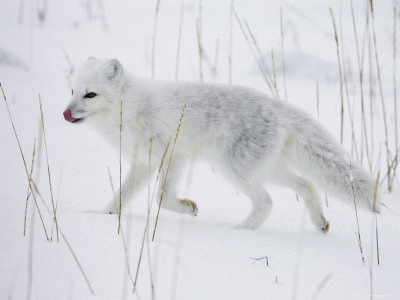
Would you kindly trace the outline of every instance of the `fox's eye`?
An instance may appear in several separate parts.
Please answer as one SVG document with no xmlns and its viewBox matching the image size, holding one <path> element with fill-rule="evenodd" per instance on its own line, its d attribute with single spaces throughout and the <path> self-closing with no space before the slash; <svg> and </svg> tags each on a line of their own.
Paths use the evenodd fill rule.
<svg viewBox="0 0 400 300">
<path fill-rule="evenodd" d="M 93 92 L 89 92 L 91 93 L 87 93 L 84 97 L 85 98 L 93 98 L 97 96 L 97 94 Z"/>
</svg>

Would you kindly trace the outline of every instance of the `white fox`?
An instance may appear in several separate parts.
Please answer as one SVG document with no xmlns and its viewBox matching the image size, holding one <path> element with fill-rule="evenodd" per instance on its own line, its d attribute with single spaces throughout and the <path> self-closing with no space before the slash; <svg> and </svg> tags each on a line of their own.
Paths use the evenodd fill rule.
<svg viewBox="0 0 400 300">
<path fill-rule="evenodd" d="M 180 177 L 188 160 L 202 160 L 208 162 L 251 200 L 253 209 L 238 228 L 257 228 L 271 213 L 272 199 L 264 187 L 265 182 L 292 188 L 304 201 L 312 222 L 317 228 L 325 232 L 329 230 L 329 224 L 323 214 L 319 196 L 314 184 L 352 205 L 354 198 L 358 206 L 373 210 L 374 186 L 374 180 L 361 166 L 349 158 L 345 151 L 332 135 L 306 113 L 284 101 L 273 99 L 255 90 L 243 87 L 194 83 L 170 83 L 144 80 L 133 76 L 124 71 L 120 62 L 115 59 L 105 60 L 90 58 L 77 72 L 72 81 L 72 99 L 64 113 L 64 119 L 73 123 L 84 120 L 95 128 L 112 145 L 119 149 L 120 141 L 120 106 L 122 101 L 122 155 L 131 162 L 129 172 L 122 186 L 122 205 L 129 201 L 148 178 L 149 168 L 154 173 L 158 168 L 168 142 L 174 138 L 183 107 L 187 106 L 169 167 L 161 207 L 175 212 L 196 215 L 199 209 L 194 201 L 177 198 L 177 188 Z M 105 212 L 118 213 L 119 190 Z M 149 167 L 149 141 L 152 140 L 152 162 Z M 164 163 L 161 172 L 165 175 L 168 163 Z"/>
</svg>

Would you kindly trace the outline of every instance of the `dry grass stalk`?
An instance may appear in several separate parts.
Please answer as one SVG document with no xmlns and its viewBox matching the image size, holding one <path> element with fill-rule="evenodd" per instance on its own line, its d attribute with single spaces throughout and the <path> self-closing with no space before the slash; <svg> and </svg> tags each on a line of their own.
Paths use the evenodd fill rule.
<svg viewBox="0 0 400 300">
<path fill-rule="evenodd" d="M 152 163 L 152 152 L 153 142 L 153 138 L 150 138 L 149 143 L 148 160 L 148 179 L 147 177 L 148 183 L 147 191 L 148 195 L 148 205 L 147 209 L 150 210 L 151 208 L 151 192 L 150 183 L 151 173 L 152 167 L 151 169 Z"/>
<path fill-rule="evenodd" d="M 169 139 L 163 153 L 157 173 L 155 184 L 150 198 L 151 198 L 151 202 L 150 206 L 152 206 L 153 205 L 155 193 L 160 179 L 161 171 L 163 167 L 165 161 L 166 155 L 169 149 L 170 145 L 171 139 Z"/>
<path fill-rule="evenodd" d="M 27 195 L 26 200 L 24 218 L 24 226 L 23 235 L 26 236 L 26 225 L 27 217 L 28 201 L 31 195 L 31 191 L 29 185 L 28 186 Z M 34 167 L 36 148 L 36 139 L 35 137 L 34 142 L 33 151 L 31 165 L 31 169 L 29 175 L 30 180 L 32 177 Z"/>
<path fill-rule="evenodd" d="M 380 264 L 379 245 L 379 237 L 378 230 L 377 217 L 376 208 L 378 195 L 378 191 L 380 179 L 380 171 L 379 171 L 376 178 L 374 191 L 373 200 L 373 214 L 375 218 L 375 230 L 376 244 L 377 258 L 377 262 L 378 266 Z"/>
<path fill-rule="evenodd" d="M 59 232 L 61 236 L 61 237 L 65 242 L 69 251 L 73 257 L 89 289 L 92 295 L 94 296 L 96 295 L 80 262 L 78 258 L 65 235 L 62 231 L 60 227 L 59 228 Z M 34 181 L 35 180 L 31 179 L 31 189 L 32 195 L 36 195 L 34 194 L 36 193 L 45 208 L 45 209 L 49 215 L 53 215 L 52 211 L 50 209 L 38 190 L 37 186 Z M 40 213 L 39 209 L 38 212 Z M 1 84 L 0 87 L 1 89 Z"/>
<path fill-rule="evenodd" d="M 31 210 L 30 231 L 29 241 L 28 260 L 28 281 L 27 288 L 26 299 L 31 299 L 32 294 L 33 278 L 33 247 L 34 243 L 35 225 L 35 211 Z"/>
<path fill-rule="evenodd" d="M 356 159 L 359 160 L 358 150 L 354 127 L 354 119 L 350 103 L 350 98 L 349 93 L 347 76 L 346 67 L 346 62 L 344 52 L 345 54 L 344 46 L 343 29 L 342 22 L 342 18 L 340 18 L 340 38 L 341 42 L 340 45 L 342 56 L 341 55 L 342 60 L 343 76 L 344 89 L 346 98 L 347 108 L 349 119 L 350 126 L 351 130 L 351 153 L 353 157 L 354 155 Z M 368 155 L 368 150 L 367 153 Z"/>
<path fill-rule="evenodd" d="M 58 209 L 59 199 L 61 189 L 62 175 L 62 170 L 61 168 L 59 182 L 58 186 L 58 190 L 55 206 L 55 210 L 57 214 Z M 54 229 L 55 227 L 55 223 L 53 218 L 53 220 L 51 232 L 51 237 L 53 234 Z"/>
<path fill-rule="evenodd" d="M 175 74 L 175 81 L 177 81 L 178 80 L 179 64 L 180 59 L 181 43 L 182 34 L 183 24 L 184 9 L 184 5 L 185 4 L 181 3 L 180 13 L 179 26 L 178 34 L 177 47 L 176 59 Z"/>
<path fill-rule="evenodd" d="M 155 189 L 158 185 L 159 180 L 159 176 L 161 173 L 162 168 L 164 164 L 165 158 L 169 148 L 170 141 L 168 141 L 162 157 L 158 171 L 156 180 L 154 188 L 152 193 L 150 193 L 150 181 L 148 187 L 148 201 L 149 203 L 147 212 L 146 221 L 145 227 L 142 240 L 140 253 L 139 255 L 136 272 L 134 282 L 134 292 L 136 292 L 136 286 L 139 274 L 144 247 L 145 242 L 147 242 L 147 250 L 148 260 L 150 275 L 150 280 L 152 295 L 152 299 L 154 299 L 154 285 L 151 264 L 150 254 L 150 250 L 148 240 L 148 232 L 150 217 L 151 209 L 153 205 Z M 151 165 L 152 149 L 153 139 L 150 139 L 149 150 L 149 171 L 148 175 L 150 180 L 151 170 Z"/>
<path fill-rule="evenodd" d="M 376 207 L 378 191 L 379 184 L 380 178 L 380 171 L 378 171 L 378 174 L 375 182 L 374 195 L 373 193 L 372 220 L 371 236 L 370 261 L 369 267 L 370 283 L 370 290 L 371 300 L 374 293 L 374 287 L 373 280 L 374 282 L 373 267 L 373 263 L 374 241 L 374 233 L 375 235 L 376 244 L 377 262 L 378 266 L 380 262 L 379 253 L 379 242 L 378 229 L 377 218 Z"/>
<path fill-rule="evenodd" d="M 79 260 L 71 246 L 64 233 L 60 230 L 60 234 L 62 238 L 65 242 L 76 263 L 91 293 L 94 297 L 96 295 L 83 268 Z"/>
<path fill-rule="evenodd" d="M 87 285 L 92 295 L 95 296 L 95 293 L 81 264 L 77 256 L 71 246 L 67 238 L 63 232 L 62 231 L 60 227 L 59 228 L 59 232 L 61 236 L 61 237 L 65 242 L 69 251 L 72 255 L 81 273 L 84 278 Z M 52 216 L 53 214 L 52 212 L 43 198 L 38 190 L 37 186 L 32 178 L 30 182 L 31 186 L 31 192 L 34 197 L 35 202 L 36 204 L 36 195 L 38 196 L 46 210 L 48 214 Z M 46 236 L 47 238 L 47 233 L 45 230 Z M 40 214 L 39 208 L 38 210 L 39 214 Z M 42 222 L 43 226 L 45 225 Z M 0 87 L 1 89 L 1 85 L 0 83 Z"/>
<path fill-rule="evenodd" d="M 183 119 L 187 108 L 187 103 L 185 103 L 183 107 L 179 122 L 177 127 L 176 132 L 175 138 L 172 147 L 166 171 L 163 180 L 161 188 L 161 192 L 159 205 L 156 218 L 155 223 L 154 229 L 152 237 L 152 241 L 154 241 L 156 231 L 158 223 L 160 210 L 161 207 L 165 189 L 166 183 L 168 177 L 168 173 L 170 168 L 174 152 L 177 140 L 182 124 Z"/>
<path fill-rule="evenodd" d="M 115 192 L 112 178 L 111 171 L 109 167 L 110 166 L 107 166 L 107 170 L 110 183 L 112 190 L 113 195 L 115 195 Z"/>
<path fill-rule="evenodd" d="M 148 211 L 147 212 L 146 223 L 141 246 L 140 254 L 138 260 L 136 272 L 135 277 L 132 281 L 133 288 L 133 292 L 138 296 L 137 283 L 140 267 L 143 254 L 143 250 L 145 241 L 147 242 L 147 249 L 150 278 L 150 282 L 152 295 L 152 299 L 154 299 L 155 292 L 152 271 L 150 257 L 150 250 L 148 240 L 148 231 L 150 220 L 151 207 L 153 206 L 154 198 L 155 191 L 159 181 L 159 177 L 161 173 L 170 144 L 169 140 L 165 149 L 158 169 L 156 181 L 152 193 L 149 197 Z M 149 173 L 148 175 L 150 180 L 151 165 L 152 145 L 153 141 L 151 138 L 149 148 Z M 150 195 L 150 183 L 149 181 L 148 190 L 148 194 Z M 112 183 L 112 179 L 110 182 Z"/>
<path fill-rule="evenodd" d="M 118 221 L 118 234 L 120 233 L 121 225 L 122 204 L 122 139 L 123 119 L 123 102 L 121 97 L 120 102 L 120 114 L 119 135 L 119 200 Z"/>
<path fill-rule="evenodd" d="M 44 224 L 44 222 L 41 211 L 40 212 L 39 206 L 36 200 L 36 195 L 38 195 L 40 199 L 41 197 L 43 204 L 44 202 L 44 201 L 40 193 L 39 194 L 39 190 L 33 178 L 31 178 L 30 181 L 31 186 L 28 188 L 30 188 L 30 192 L 33 198 L 36 208 L 36 209 L 38 212 L 43 229 L 46 236 L 46 240 L 49 241 L 50 241 L 49 237 L 47 233 L 46 227 Z"/>
<path fill-rule="evenodd" d="M 340 49 L 339 42 L 334 14 L 332 9 L 330 7 L 330 12 L 333 24 L 334 33 L 334 37 L 336 45 L 336 51 L 338 62 L 339 69 L 340 87 L 341 104 L 340 123 L 340 141 L 343 145 L 343 141 L 344 121 L 344 102 L 343 81 L 343 74 L 340 56 L 339 49 Z"/>
<path fill-rule="evenodd" d="M 137 283 L 140 269 L 143 253 L 145 242 L 148 230 L 149 218 L 147 218 L 147 219 L 143 235 L 141 245 L 140 252 L 137 264 L 136 270 L 135 277 L 133 280 L 133 293 L 136 293 L 137 291 Z"/>
<path fill-rule="evenodd" d="M 264 63 L 263 65 L 262 54 L 262 53 L 257 41 L 246 19 L 244 19 L 244 24 L 246 28 L 248 33 L 249 33 L 254 46 L 257 52 L 262 66 L 265 74 L 268 76 L 270 84 L 272 85 L 272 81 L 273 82 L 271 74 L 268 68 Z M 277 96 L 277 91 L 275 88 L 273 91 L 274 96 Z"/>
<path fill-rule="evenodd" d="M 394 86 L 393 90 L 394 112 L 394 130 L 395 152 L 395 156 L 392 165 L 393 170 L 393 174 L 391 182 L 389 182 L 389 191 L 391 191 L 393 187 L 393 183 L 396 176 L 397 166 L 399 154 L 398 130 L 399 125 L 398 120 L 397 96 L 397 67 L 396 69 L 397 61 L 397 7 L 395 4 L 393 7 L 393 86 Z"/>
<path fill-rule="evenodd" d="M 42 103 L 40 95 L 39 96 L 39 101 L 41 117 L 41 123 L 44 141 L 47 167 L 48 178 L 50 193 L 53 212 L 53 220 L 55 224 L 56 228 L 57 241 L 59 241 L 59 234 L 57 218 L 57 214 L 53 195 L 52 183 L 51 176 L 49 160 L 48 152 L 46 135 L 45 131 L 44 118 Z M 52 241 L 52 237 L 51 235 L 51 239 Z"/>
<path fill-rule="evenodd" d="M 199 73 L 200 81 L 203 82 L 203 58 L 204 54 L 202 42 L 202 25 L 203 17 L 202 10 L 203 12 L 202 4 L 202 0 L 198 0 L 198 16 L 196 24 L 197 36 L 198 47 L 199 61 Z"/>
<path fill-rule="evenodd" d="M 316 85 L 316 100 L 317 116 L 318 121 L 319 119 L 319 115 L 320 99 L 319 87 L 319 83 L 317 80 Z"/>
<path fill-rule="evenodd" d="M 356 52 L 358 67 L 358 74 L 360 94 L 361 116 L 361 126 L 362 124 L 361 140 L 360 161 L 363 162 L 363 144 L 364 146 L 363 139 L 365 144 L 367 158 L 370 170 L 372 170 L 372 146 L 370 151 L 369 147 L 366 117 L 365 107 L 364 86 L 364 81 L 363 79 L 364 75 L 363 71 L 364 67 L 364 56 L 365 42 L 368 30 L 368 13 L 367 13 L 365 29 L 362 52 L 360 52 L 357 29 L 356 24 L 354 10 L 353 1 L 351 1 L 351 8 L 353 28 L 355 42 L 356 48 Z M 373 134 L 371 131 L 371 135 Z"/>
<path fill-rule="evenodd" d="M 389 183 L 391 180 L 392 175 L 391 164 L 391 157 L 388 140 L 388 127 L 386 109 L 385 100 L 384 100 L 382 84 L 381 73 L 378 53 L 375 26 L 374 8 L 372 0 L 370 0 L 370 4 L 371 22 L 372 35 L 374 48 L 375 61 L 376 65 L 378 80 L 379 93 L 380 95 L 382 110 L 384 126 L 385 140 L 386 155 L 387 171 L 387 175 L 388 189 L 390 192 L 390 187 Z"/>
<path fill-rule="evenodd" d="M 158 24 L 158 19 L 160 3 L 160 0 L 157 0 L 155 11 L 154 25 L 153 29 L 152 42 L 152 49 L 151 66 L 151 70 L 152 78 L 154 81 L 155 77 L 155 57 L 156 43 Z"/>
<path fill-rule="evenodd" d="M 268 86 L 270 90 L 272 95 L 276 96 L 275 91 L 272 85 L 271 75 L 263 62 L 261 56 L 261 52 L 254 36 L 251 32 L 247 33 L 242 22 L 237 14 L 235 12 L 235 16 L 244 37 L 249 46 L 250 49 L 254 57 L 262 75 Z M 249 26 L 248 25 L 246 26 L 248 31 L 250 30 Z M 250 41 L 249 34 L 252 39 L 252 44 Z"/>
<path fill-rule="evenodd" d="M 29 174 L 24 154 L 23 153 L 20 141 L 17 133 L 15 127 L 11 114 L 8 104 L 6 95 L 5 94 L 5 93 L 0 81 L 0 88 L 2 92 L 3 98 L 4 99 L 7 110 L 9 117 L 13 130 L 15 138 L 16 138 L 20 154 L 23 161 L 25 172 L 29 185 L 30 191 L 34 200 L 37 209 L 39 214 L 46 238 L 49 242 L 49 239 L 45 225 L 39 207 L 37 203 L 36 196 L 34 192 L 33 185 L 33 181 Z"/>
<path fill-rule="evenodd" d="M 139 256 L 137 264 L 136 272 L 135 277 L 133 281 L 133 292 L 136 293 L 137 289 L 137 285 L 138 277 L 142 259 L 144 247 L 147 235 L 150 218 L 150 215 L 152 204 L 150 193 L 150 185 L 151 167 L 151 163 L 152 149 L 153 139 L 151 138 L 149 142 L 149 147 L 148 168 L 148 200 L 147 215 L 145 227 L 143 235 L 142 240 Z M 152 276 L 150 279 L 152 280 Z"/>
<path fill-rule="evenodd" d="M 152 295 L 151 299 L 154 300 L 155 298 L 155 292 L 153 276 L 151 257 L 150 245 L 149 240 L 149 233 L 148 229 L 150 220 L 150 214 L 152 206 L 150 186 L 150 180 L 152 171 L 152 156 L 153 138 L 150 138 L 149 144 L 148 163 L 148 215 L 146 220 L 146 224 L 147 230 L 145 230 L 147 254 L 148 259 L 149 273 L 150 281 L 151 295 Z"/>
<path fill-rule="evenodd" d="M 125 257 L 126 269 L 128 276 L 132 286 L 133 291 L 135 287 L 134 283 L 130 266 L 129 258 L 128 243 L 130 244 L 131 230 L 132 226 L 131 225 L 130 219 L 128 219 L 127 227 L 128 229 L 127 235 L 129 240 L 127 241 L 125 237 L 124 231 L 121 225 L 121 239 L 123 244 Z M 125 284 L 124 285 L 124 293 L 127 293 L 128 289 L 127 288 L 126 282 L 124 279 Z M 123 297 L 124 299 L 127 297 Z"/>
<path fill-rule="evenodd" d="M 275 56 L 274 51 L 275 50 L 271 49 L 271 53 L 272 71 L 272 81 L 274 89 L 275 89 L 276 95 L 279 99 L 279 94 L 277 84 L 276 73 L 275 60 Z"/>
<path fill-rule="evenodd" d="M 216 40 L 215 46 L 214 57 L 214 61 L 210 67 L 211 71 L 211 72 L 214 77 L 215 78 L 217 74 L 217 70 L 218 66 L 219 56 L 220 40 L 218 37 Z"/>
<path fill-rule="evenodd" d="M 370 121 L 371 151 L 371 156 L 373 156 L 375 144 L 375 134 L 374 130 L 375 126 L 374 117 L 374 103 L 373 101 L 376 97 L 375 85 L 375 81 L 374 66 L 372 57 L 373 53 L 370 29 L 370 19 L 369 6 L 367 2 L 366 15 L 366 30 L 365 37 L 367 45 L 368 55 L 368 70 L 369 74 L 368 78 L 369 92 L 369 99 Z M 380 148 L 379 150 L 379 157 L 380 155 Z"/>
<path fill-rule="evenodd" d="M 203 55 L 201 41 L 201 34 L 199 22 L 197 19 L 196 23 L 196 27 L 197 41 L 199 57 L 199 78 L 200 82 L 203 82 L 203 76 L 202 59 Z"/>
<path fill-rule="evenodd" d="M 122 227 L 121 228 L 121 238 L 123 243 L 124 251 L 125 255 L 126 265 L 128 276 L 132 285 L 134 291 L 135 288 L 135 285 L 133 279 L 131 270 L 129 260 L 128 248 L 124 233 Z M 130 230 L 128 232 L 128 238 L 130 235 Z M 128 229 L 129 229 L 132 227 L 128 225 Z M 128 289 L 126 288 L 124 288 L 124 291 Z M 123 297 L 123 299 L 126 299 L 126 297 Z M 126 282 L 125 279 L 124 281 Z M 125 296 L 127 296 L 126 294 Z"/>
<path fill-rule="evenodd" d="M 87 285 L 92 295 L 94 296 L 96 295 L 81 264 L 78 258 L 65 235 L 62 231 L 60 227 L 59 228 L 59 232 L 61 236 L 61 237 L 65 242 L 69 251 L 73 257 L 81 273 L 84 278 Z M 36 185 L 32 178 L 31 183 L 33 188 L 34 187 L 36 193 L 46 210 L 49 215 L 53 215 L 52 211 L 50 209 L 38 190 Z"/>
<path fill-rule="evenodd" d="M 356 231 L 358 243 L 361 255 L 362 261 L 364 264 L 365 262 L 365 260 L 363 252 L 361 237 L 359 223 L 358 213 L 356 200 L 355 195 L 355 185 L 354 178 L 352 172 L 352 167 L 350 159 L 349 162 L 349 174 L 351 185 L 352 194 L 353 198 L 355 213 L 357 225 L 357 233 Z"/>
</svg>

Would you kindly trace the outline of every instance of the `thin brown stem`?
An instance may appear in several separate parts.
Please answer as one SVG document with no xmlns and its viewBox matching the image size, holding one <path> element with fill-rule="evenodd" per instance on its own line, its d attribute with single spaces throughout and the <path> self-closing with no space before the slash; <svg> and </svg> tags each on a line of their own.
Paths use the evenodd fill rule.
<svg viewBox="0 0 400 300">
<path fill-rule="evenodd" d="M 353 156 L 354 153 L 355 158 L 359 161 L 359 157 L 357 144 L 355 135 L 354 124 L 354 119 L 350 103 L 350 97 L 349 93 L 347 76 L 346 67 L 346 62 L 344 52 L 345 54 L 344 47 L 343 29 L 342 22 L 342 16 L 340 19 L 340 36 L 341 44 L 340 42 L 341 47 L 343 72 L 343 77 L 344 89 L 346 98 L 347 108 L 350 126 L 351 128 L 351 152 Z"/>
<path fill-rule="evenodd" d="M 274 51 L 275 50 L 271 49 L 271 53 L 272 69 L 272 80 L 273 86 L 275 90 L 276 95 L 279 99 L 279 96 L 277 84 L 276 74 L 275 57 Z"/>
<path fill-rule="evenodd" d="M 122 204 L 122 139 L 123 119 L 123 102 L 121 97 L 120 102 L 120 113 L 119 134 L 119 200 L 118 221 L 118 234 L 120 234 L 121 224 Z"/>
<path fill-rule="evenodd" d="M 267 84 L 271 92 L 271 94 L 275 96 L 275 91 L 271 83 L 271 76 L 268 70 L 262 61 L 261 57 L 261 53 L 257 43 L 254 36 L 251 32 L 247 33 L 245 28 L 242 22 L 237 14 L 235 12 L 235 16 L 241 30 L 245 39 L 249 46 L 250 50 L 252 53 L 260 70 L 261 74 L 263 78 Z M 249 34 L 252 39 L 252 44 L 250 41 Z M 250 30 L 249 26 L 247 24 L 247 30 Z"/>
<path fill-rule="evenodd" d="M 28 205 L 28 201 L 31 195 L 31 191 L 28 184 L 28 187 L 26 201 L 25 207 L 24 222 L 24 228 L 23 235 L 26 236 L 26 229 L 27 215 Z M 32 154 L 31 169 L 29 174 L 29 178 L 33 178 L 32 177 L 34 166 L 35 161 L 36 145 L 36 137 L 34 140 L 33 152 Z"/>
<path fill-rule="evenodd" d="M 319 87 L 319 83 L 317 80 L 316 85 L 316 100 L 317 116 L 318 121 L 319 119 L 319 115 L 320 99 Z"/>
<path fill-rule="evenodd" d="M 17 133 L 15 127 L 11 114 L 8 104 L 7 99 L 1 83 L 0 81 L 0 88 L 2 92 L 3 98 L 4 99 L 7 110 L 9 117 L 13 130 L 15 138 L 16 138 L 19 150 L 24 166 L 25 172 L 29 185 L 30 190 L 34 200 L 36 207 L 38 211 L 44 231 L 47 240 L 50 240 L 49 239 L 45 225 L 38 205 L 37 202 L 35 194 L 33 190 L 32 179 L 29 175 L 29 174 L 24 154 L 23 153 L 20 141 Z"/>
<path fill-rule="evenodd" d="M 391 156 L 389 147 L 388 128 L 386 109 L 386 107 L 383 93 L 381 73 L 378 52 L 377 45 L 377 41 L 375 28 L 375 24 L 374 9 L 373 2 L 374 1 L 370 0 L 371 24 L 374 49 L 376 67 L 377 69 L 378 83 L 379 91 L 381 102 L 383 118 L 384 125 L 385 143 L 386 152 L 387 174 L 387 182 L 389 183 L 391 180 L 391 166 L 390 162 L 391 160 Z M 388 183 L 388 189 L 390 193 L 390 186 Z"/>
<path fill-rule="evenodd" d="M 59 241 L 59 233 L 58 226 L 57 215 L 53 194 L 52 183 L 51 176 L 49 160 L 48 152 L 46 135 L 44 121 L 44 117 L 42 103 L 40 95 L 39 94 L 39 99 L 41 118 L 41 123 L 44 141 L 45 149 L 46 160 L 47 166 L 48 178 L 50 193 L 53 212 L 53 220 L 55 224 L 56 228 L 57 241 Z M 52 241 L 52 237 L 51 235 L 51 239 Z"/>
<path fill-rule="evenodd" d="M 161 188 L 161 192 L 159 205 L 156 218 L 155 225 L 152 237 L 152 241 L 154 241 L 156 231 L 158 223 L 160 210 L 161 207 L 165 189 L 166 183 L 168 177 L 168 173 L 171 165 L 174 152 L 174 151 L 179 134 L 182 124 L 183 119 L 187 108 L 187 103 L 185 103 L 183 107 L 179 122 L 176 131 L 176 133 L 174 141 L 169 158 L 168 164 L 167 167 L 163 181 Z"/>
<path fill-rule="evenodd" d="M 357 238 L 360 251 L 363 264 L 364 262 L 365 264 L 365 259 L 364 257 L 362 244 L 361 237 L 359 222 L 358 212 L 357 208 L 357 204 L 355 196 L 355 185 L 354 178 L 352 172 L 352 165 L 349 159 L 349 175 L 351 184 L 351 188 L 354 206 L 356 220 L 357 226 Z"/>
<path fill-rule="evenodd" d="M 398 120 L 397 96 L 397 67 L 396 69 L 397 61 L 397 7 L 398 6 L 394 5 L 393 10 L 393 88 L 393 94 L 394 108 L 393 106 L 394 112 L 394 130 L 395 152 L 395 160 L 397 163 L 399 154 L 398 129 L 399 125 Z M 393 173 L 392 180 L 389 184 L 389 190 L 392 190 L 394 180 L 396 176 L 397 164 L 393 166 Z"/>
<path fill-rule="evenodd" d="M 340 141 L 343 145 L 344 120 L 344 102 L 343 81 L 343 75 L 341 62 L 339 50 L 340 46 L 339 45 L 339 41 L 338 37 L 336 24 L 334 14 L 332 9 L 330 7 L 330 12 L 333 24 L 334 33 L 334 37 L 336 45 L 336 51 L 339 69 L 340 87 L 341 106 L 340 121 Z"/>
<path fill-rule="evenodd" d="M 176 57 L 175 76 L 175 81 L 179 80 L 178 79 L 179 65 L 180 58 L 181 44 L 182 35 L 183 23 L 184 9 L 184 5 L 185 4 L 181 3 L 180 13 L 179 26 L 178 32 L 177 49 Z"/>
<path fill-rule="evenodd" d="M 157 0 L 155 11 L 154 22 L 152 40 L 152 47 L 151 66 L 151 70 L 152 78 L 154 81 L 155 77 L 155 58 L 156 44 L 158 25 L 158 19 L 160 3 L 160 0 Z"/>
</svg>

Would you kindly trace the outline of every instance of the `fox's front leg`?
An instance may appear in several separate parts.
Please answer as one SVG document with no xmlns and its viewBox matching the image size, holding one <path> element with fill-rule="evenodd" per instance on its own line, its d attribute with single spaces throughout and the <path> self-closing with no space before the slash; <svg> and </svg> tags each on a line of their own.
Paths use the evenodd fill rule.
<svg viewBox="0 0 400 300">
<path fill-rule="evenodd" d="M 187 199 L 177 198 L 177 189 L 181 173 L 183 172 L 185 164 L 185 158 L 178 155 L 176 155 L 173 162 L 168 166 L 168 164 L 165 164 L 162 170 L 162 180 L 160 180 L 158 190 L 158 195 L 157 197 L 159 205 L 164 209 L 183 214 L 197 215 L 198 211 L 197 205 L 194 201 Z"/>
<path fill-rule="evenodd" d="M 133 164 L 130 168 L 128 173 L 121 187 L 121 190 L 118 190 L 114 196 L 112 201 L 106 207 L 104 210 L 105 213 L 116 214 L 119 212 L 120 204 L 122 209 L 126 203 L 131 200 L 135 193 L 144 183 L 148 179 L 149 175 L 149 170 L 148 166 L 143 165 L 139 164 Z M 121 195 L 121 201 L 119 200 Z"/>
</svg>

